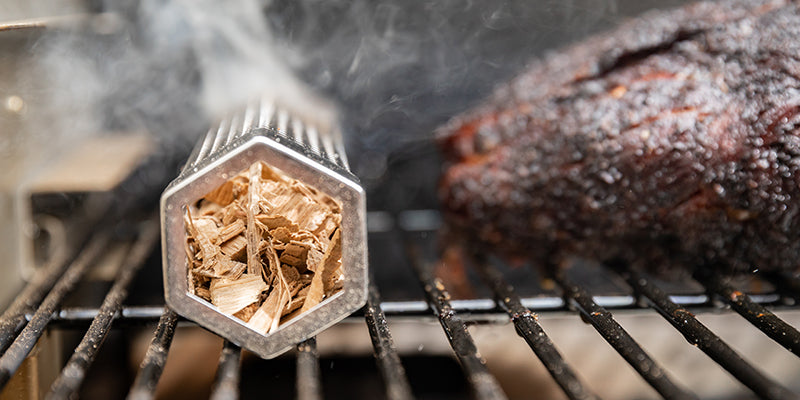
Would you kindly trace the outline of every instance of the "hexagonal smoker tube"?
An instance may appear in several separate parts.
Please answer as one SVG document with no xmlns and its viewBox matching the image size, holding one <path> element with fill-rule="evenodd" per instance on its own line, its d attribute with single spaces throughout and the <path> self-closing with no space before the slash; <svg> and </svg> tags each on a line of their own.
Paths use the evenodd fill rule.
<svg viewBox="0 0 800 400">
<path fill-rule="evenodd" d="M 265 358 L 275 357 L 337 322 L 364 306 L 367 294 L 367 260 L 364 192 L 357 179 L 349 170 L 340 131 L 332 125 L 318 130 L 309 119 L 298 118 L 268 98 L 251 103 L 243 112 L 231 116 L 210 130 L 198 145 L 181 173 L 165 190 L 161 199 L 161 219 L 164 285 L 166 302 L 176 312 L 237 344 Z M 185 248 L 187 237 L 184 215 L 186 208 L 259 160 L 279 170 L 289 177 L 323 192 L 341 204 L 341 242 L 343 282 L 342 290 L 265 335 L 254 330 L 243 321 L 231 315 L 224 314 L 209 302 L 190 292 Z"/>
</svg>

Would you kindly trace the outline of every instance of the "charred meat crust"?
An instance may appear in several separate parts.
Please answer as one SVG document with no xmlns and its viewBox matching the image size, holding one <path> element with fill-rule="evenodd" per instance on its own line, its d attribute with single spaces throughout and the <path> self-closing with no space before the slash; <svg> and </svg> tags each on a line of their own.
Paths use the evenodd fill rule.
<svg viewBox="0 0 800 400">
<path fill-rule="evenodd" d="M 555 252 L 602 259 L 620 259 L 665 272 L 675 266 L 714 264 L 735 270 L 796 270 L 800 253 L 800 60 L 800 5 L 785 1 L 728 1 L 696 4 L 672 11 L 649 13 L 616 29 L 546 57 L 509 83 L 498 88 L 485 103 L 455 118 L 436 132 L 447 161 L 440 186 L 440 195 L 450 225 L 502 255 L 539 258 Z"/>
</svg>

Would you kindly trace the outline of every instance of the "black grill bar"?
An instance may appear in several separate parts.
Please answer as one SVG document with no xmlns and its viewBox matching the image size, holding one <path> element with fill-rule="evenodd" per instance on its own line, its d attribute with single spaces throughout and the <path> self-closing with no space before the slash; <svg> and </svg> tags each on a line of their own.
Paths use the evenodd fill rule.
<svg viewBox="0 0 800 400">
<path fill-rule="evenodd" d="M 113 285 L 107 294 L 96 317 L 59 376 L 53 384 L 47 397 L 54 399 L 65 399 L 75 396 L 83 381 L 87 371 L 93 362 L 108 333 L 116 313 L 122 308 L 122 302 L 128 297 L 128 288 L 133 279 L 144 264 L 146 259 L 151 253 L 159 239 L 159 224 L 157 219 L 148 220 L 139 233 L 139 237 L 126 256 L 125 261 L 121 264 Z"/>
<path fill-rule="evenodd" d="M 705 270 L 696 272 L 695 276 L 706 288 L 720 296 L 737 312 L 772 339 L 796 355 L 800 356 L 800 333 L 793 327 L 785 322 L 761 305 L 752 301 L 749 296 L 731 286 L 713 274 Z"/>
<path fill-rule="evenodd" d="M 320 366 L 315 338 L 311 338 L 297 345 L 297 358 L 296 391 L 298 400 L 321 400 L 322 398 Z"/>
<path fill-rule="evenodd" d="M 241 350 L 237 345 L 225 340 L 222 350 L 218 367 L 216 379 L 210 398 L 212 400 L 235 400 L 239 398 L 240 365 L 241 355 Z"/>
<path fill-rule="evenodd" d="M 92 238 L 87 247 L 67 269 L 45 298 L 30 321 L 0 358 L 0 390 L 5 387 L 11 377 L 16 371 L 30 352 L 44 331 L 51 318 L 65 296 L 71 292 L 87 270 L 96 260 L 105 248 L 110 239 L 108 231 L 103 231 Z"/>
<path fill-rule="evenodd" d="M 449 302 L 450 296 L 443 284 L 438 278 L 434 278 L 429 266 L 425 265 L 420 256 L 419 251 L 412 242 L 408 239 L 406 253 L 425 293 L 432 311 L 437 315 L 447 337 L 469 381 L 475 390 L 475 394 L 478 399 L 503 399 L 507 398 L 496 379 L 488 370 L 485 361 L 478 352 L 477 348 L 464 323 L 453 309 Z"/>
<path fill-rule="evenodd" d="M 621 272 L 623 276 L 633 288 L 635 292 L 646 297 L 654 308 L 684 336 L 689 343 L 698 347 L 718 364 L 760 397 L 766 399 L 797 399 L 797 395 L 768 378 L 742 358 L 720 338 L 696 319 L 692 313 L 671 301 L 666 293 L 636 271 L 629 270 Z"/>
<path fill-rule="evenodd" d="M 4 353 L 19 334 L 30 319 L 29 315 L 37 310 L 45 297 L 64 274 L 68 267 L 74 263 L 79 254 L 79 250 L 85 247 L 91 238 L 90 232 L 96 230 L 99 221 L 107 220 L 108 205 L 99 205 L 96 216 L 87 219 L 81 226 L 70 231 L 68 240 L 58 241 L 61 243 L 54 243 L 54 250 L 46 262 L 38 270 L 36 274 L 0 317 L 0 354 Z"/>
<path fill-rule="evenodd" d="M 159 321 L 152 340 L 149 346 L 128 396 L 128 400 L 148 400 L 153 398 L 156 388 L 164 367 L 175 331 L 177 325 L 178 317 L 176 313 L 167 307 L 164 307 L 164 311 Z"/>
<path fill-rule="evenodd" d="M 409 400 L 414 398 L 403 366 L 398 355 L 383 311 L 380 305 L 380 295 L 371 278 L 367 303 L 364 309 L 365 318 L 372 342 L 377 365 L 381 373 L 386 386 L 386 397 L 390 400 Z"/>
<path fill-rule="evenodd" d="M 27 322 L 26 315 L 34 312 L 48 292 L 53 286 L 69 264 L 69 260 L 66 254 L 66 249 L 62 247 L 64 250 L 53 256 L 42 269 L 34 278 L 23 290 L 0 318 L 0 354 L 4 352 L 17 336 L 24 327 Z"/>
<path fill-rule="evenodd" d="M 570 399 L 599 399 L 596 395 L 588 391 L 577 377 L 572 368 L 568 365 L 538 322 L 538 317 L 528 309 L 523 306 L 519 297 L 515 292 L 513 287 L 505 281 L 502 274 L 485 260 L 476 255 L 474 263 L 483 280 L 492 290 L 498 305 L 506 311 L 514 325 L 518 334 L 525 340 L 546 368 L 550 374 Z"/>
<path fill-rule="evenodd" d="M 666 399 L 696 399 L 695 395 L 688 392 L 673 383 L 666 373 L 615 320 L 610 312 L 595 303 L 590 294 L 584 289 L 568 280 L 560 270 L 553 274 L 555 281 L 564 289 L 564 294 L 576 307 L 585 319 L 589 321 L 597 331 L 658 393 Z"/>
</svg>

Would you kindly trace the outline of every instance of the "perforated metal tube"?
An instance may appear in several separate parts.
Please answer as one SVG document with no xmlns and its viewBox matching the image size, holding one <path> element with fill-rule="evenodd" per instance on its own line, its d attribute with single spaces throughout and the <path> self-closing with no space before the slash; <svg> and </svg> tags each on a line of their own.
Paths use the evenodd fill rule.
<svg viewBox="0 0 800 400">
<path fill-rule="evenodd" d="M 242 110 L 219 122 L 201 139 L 180 174 L 164 192 L 161 203 L 165 295 L 168 305 L 181 315 L 266 358 L 275 357 L 344 318 L 364 305 L 367 297 L 367 260 L 364 192 L 357 179 L 349 170 L 341 132 L 337 124 L 308 112 L 295 112 L 268 97 L 249 104 Z M 183 216 L 185 208 L 256 162 L 262 162 L 292 178 L 328 195 L 341 204 L 341 224 L 343 287 L 341 291 L 266 335 L 259 333 L 237 318 L 222 313 L 211 304 L 191 293 L 187 283 L 186 236 Z"/>
</svg>

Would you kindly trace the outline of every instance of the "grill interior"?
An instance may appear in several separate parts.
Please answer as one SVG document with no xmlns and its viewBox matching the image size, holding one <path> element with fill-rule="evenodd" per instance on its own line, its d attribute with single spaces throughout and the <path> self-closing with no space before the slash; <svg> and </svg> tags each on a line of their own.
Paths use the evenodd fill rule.
<svg viewBox="0 0 800 400">
<path fill-rule="evenodd" d="M 110 196 L 127 201 L 93 203 L 90 218 L 70 222 L 66 243 L 50 236 L 48 246 L 54 250 L 0 318 L 0 400 L 14 396 L 66 398 L 78 395 L 83 398 L 193 398 L 209 396 L 218 399 L 275 397 L 280 398 L 498 399 L 507 398 L 638 398 L 791 399 L 800 391 L 799 276 L 757 274 L 734 278 L 701 274 L 677 280 L 662 280 L 617 266 L 603 266 L 589 260 L 573 260 L 561 274 L 545 277 L 537 266 L 510 266 L 487 253 L 471 254 L 462 269 L 441 267 L 439 232 L 443 224 L 435 194 L 440 161 L 430 138 L 394 136 L 398 130 L 428 132 L 449 115 L 462 108 L 543 48 L 584 35 L 598 26 L 548 28 L 536 41 L 528 41 L 529 31 L 518 28 L 514 41 L 527 43 L 523 51 L 509 54 L 503 28 L 480 44 L 508 62 L 473 66 L 474 87 L 450 89 L 448 101 L 438 92 L 398 99 L 408 108 L 381 114 L 367 127 L 359 117 L 345 122 L 351 132 L 377 129 L 385 135 L 347 142 L 354 169 L 368 191 L 368 222 L 371 280 L 369 301 L 364 309 L 317 337 L 299 345 L 296 351 L 273 360 L 262 360 L 184 320 L 163 305 L 156 199 L 164 185 L 186 160 L 155 161 L 141 167 Z M 346 106 L 355 109 L 397 89 L 388 84 L 349 98 Z M 654 4 L 620 1 L 619 13 L 635 13 Z M 481 11 L 462 14 L 466 28 L 485 19 Z M 290 2 L 276 2 L 287 15 L 303 13 Z M 375 137 L 393 139 L 394 152 L 375 145 Z M 319 76 L 319 61 L 312 58 L 307 76 Z M 431 82 L 409 80 L 408 94 Z M 541 21 L 550 22 L 544 6 L 521 17 L 542 14 Z M 351 90 L 335 78 L 331 92 Z M 423 110 L 435 103 L 448 103 L 425 116 Z M 399 72 L 415 77 L 418 71 L 411 67 Z M 148 176 L 149 186 L 136 176 Z"/>
<path fill-rule="evenodd" d="M 435 208 L 394 212 L 375 210 L 368 213 L 372 279 L 367 306 L 332 330 L 368 331 L 375 364 L 356 352 L 319 355 L 316 339 L 299 344 L 295 353 L 272 360 L 260 360 L 226 341 L 220 353 L 210 397 L 223 399 L 256 396 L 262 388 L 259 384 L 267 375 L 277 395 L 302 399 L 333 398 L 461 398 L 468 395 L 479 399 L 507 398 L 509 379 L 515 380 L 514 372 L 493 368 L 493 349 L 482 350 L 480 330 L 490 327 L 520 336 L 506 335 L 500 340 L 513 341 L 517 349 L 527 343 L 526 358 L 539 360 L 562 393 L 541 393 L 542 398 L 564 396 L 571 399 L 599 398 L 596 394 L 624 381 L 596 382 L 581 378 L 583 360 L 571 361 L 562 355 L 561 336 L 548 334 L 547 321 L 551 317 L 586 322 L 652 391 L 644 397 L 698 398 L 695 388 L 683 384 L 652 353 L 662 351 L 641 345 L 620 322 L 631 316 L 661 316 L 668 324 L 651 324 L 649 329 L 674 330 L 688 341 L 679 352 L 704 352 L 716 365 L 742 384 L 727 393 L 732 398 L 795 398 L 796 381 L 774 373 L 789 367 L 788 376 L 798 376 L 796 365 L 750 363 L 720 337 L 727 333 L 713 330 L 702 323 L 703 316 L 739 314 L 741 324 L 751 324 L 791 355 L 800 354 L 800 333 L 776 314 L 787 315 L 786 321 L 797 321 L 798 277 L 754 275 L 736 278 L 700 275 L 680 281 L 663 281 L 618 267 L 603 266 L 577 259 L 562 273 L 546 278 L 532 266 L 511 267 L 487 254 L 474 254 L 465 264 L 466 276 L 456 280 L 447 273 L 455 267 L 437 268 L 441 257 L 436 237 L 442 220 Z M 152 398 L 170 354 L 172 339 L 201 330 L 163 306 L 158 278 L 160 269 L 158 220 L 146 214 L 90 231 L 83 240 L 52 257 L 3 315 L 0 324 L 0 383 L 5 387 L 41 337 L 61 333 L 68 358 L 47 390 L 52 398 L 95 397 L 111 355 L 124 353 L 132 332 L 144 331 L 151 340 L 137 370 L 130 371 L 128 379 L 117 377 L 114 397 Z M 407 335 L 424 335 L 433 332 L 449 344 L 451 356 L 415 355 L 396 347 L 393 340 L 408 341 Z M 92 278 L 90 272 L 114 246 L 123 248 L 115 277 L 109 284 Z M 402 161 L 389 170 L 404 171 Z M 360 389 L 341 384 L 343 378 Z M 509 397 L 521 397 L 513 388 Z M 437 321 L 441 329 L 430 329 Z M 420 330 L 410 334 L 409 326 Z"/>
</svg>

